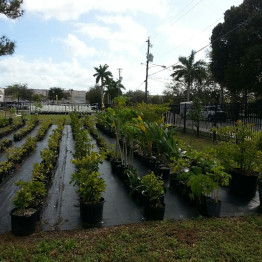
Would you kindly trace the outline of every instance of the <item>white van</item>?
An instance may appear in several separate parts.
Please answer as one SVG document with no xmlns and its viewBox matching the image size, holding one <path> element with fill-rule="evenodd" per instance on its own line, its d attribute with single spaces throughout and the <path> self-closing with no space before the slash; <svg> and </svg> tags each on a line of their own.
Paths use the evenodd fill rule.
<svg viewBox="0 0 262 262">
<path fill-rule="evenodd" d="M 192 107 L 193 103 L 192 101 L 188 102 L 181 102 L 180 105 L 180 116 L 183 117 L 185 116 L 185 107 L 186 109 L 186 114 L 187 116 L 189 112 Z"/>
</svg>

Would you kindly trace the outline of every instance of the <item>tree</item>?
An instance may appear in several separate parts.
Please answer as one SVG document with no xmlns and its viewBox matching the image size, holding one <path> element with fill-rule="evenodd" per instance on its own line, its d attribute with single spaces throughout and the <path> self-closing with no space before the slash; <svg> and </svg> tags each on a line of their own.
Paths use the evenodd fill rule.
<svg viewBox="0 0 262 262">
<path fill-rule="evenodd" d="M 116 97 L 120 95 L 121 97 L 122 93 L 122 90 L 120 89 L 125 89 L 125 88 L 119 80 L 116 81 L 110 78 L 106 83 L 106 89 L 107 89 L 105 93 L 107 95 L 108 99 L 108 105 L 110 102 L 110 100 L 112 100 Z"/>
<path fill-rule="evenodd" d="M 21 16 L 22 16 L 23 12 L 21 9 L 21 6 L 23 2 L 23 0 L 0 0 L 0 13 L 1 13 L 8 17 L 8 18 L 15 19 Z M 15 47 L 15 43 L 9 40 L 6 36 L 2 36 L 0 39 L 0 56 L 9 55 L 13 54 Z"/>
<path fill-rule="evenodd" d="M 12 96 L 13 99 L 17 99 L 18 103 L 20 102 L 20 99 L 31 100 L 33 95 L 33 91 L 27 88 L 27 84 L 16 84 L 12 85 L 9 85 L 5 90 L 5 94 L 11 96 Z"/>
<path fill-rule="evenodd" d="M 129 98 L 129 103 L 135 104 L 138 103 L 142 103 L 145 99 L 145 92 L 140 90 L 130 91 L 132 90 L 128 91 L 124 96 Z"/>
<path fill-rule="evenodd" d="M 179 62 L 183 65 L 179 65 L 173 66 L 174 73 L 170 74 L 176 80 L 184 79 L 183 80 L 187 86 L 187 101 L 189 101 L 190 97 L 190 89 L 192 88 L 192 84 L 196 81 L 200 82 L 201 84 L 202 80 L 206 77 L 206 63 L 202 60 L 195 62 L 195 53 L 192 49 L 190 56 L 188 58 L 186 57 L 179 57 Z"/>
<path fill-rule="evenodd" d="M 96 73 L 92 76 L 96 77 L 96 84 L 100 82 L 98 81 L 101 81 L 100 91 L 101 101 L 101 108 L 105 107 L 104 106 L 103 100 L 104 94 L 104 87 L 105 83 L 109 81 L 109 79 L 113 77 L 112 73 L 109 71 L 106 70 L 110 67 L 106 64 L 102 66 L 100 64 L 98 68 L 96 67 L 93 68 L 96 70 Z"/>
<path fill-rule="evenodd" d="M 230 91 L 232 98 L 236 101 L 241 93 L 246 103 L 248 94 L 254 92 L 260 95 L 262 94 L 262 37 L 262 0 L 246 0 L 238 7 L 232 7 L 224 13 L 224 23 L 220 23 L 213 29 L 211 39 L 211 45 L 212 49 L 211 54 L 211 61 L 210 68 L 215 79 L 222 87 L 226 87 Z"/>
<path fill-rule="evenodd" d="M 90 89 L 86 94 L 86 99 L 90 104 L 99 103 L 101 98 L 100 94 L 100 90 L 101 90 L 100 86 L 96 85 L 94 87 L 90 88 Z"/>
<path fill-rule="evenodd" d="M 48 92 L 48 98 L 54 102 L 54 100 L 58 99 L 59 100 L 64 99 L 62 98 L 66 99 L 71 96 L 69 92 L 65 92 L 62 88 L 56 87 L 52 87 Z"/>
</svg>

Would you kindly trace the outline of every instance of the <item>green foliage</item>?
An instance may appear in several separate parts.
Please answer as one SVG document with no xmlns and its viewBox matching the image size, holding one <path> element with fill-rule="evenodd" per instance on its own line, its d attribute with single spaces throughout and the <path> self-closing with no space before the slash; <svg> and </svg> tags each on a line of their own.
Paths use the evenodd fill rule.
<svg viewBox="0 0 262 262">
<path fill-rule="evenodd" d="M 6 0 L 1 0 L 0 3 L 0 13 L 8 17 L 8 18 L 15 19 L 21 16 L 22 16 L 23 12 L 21 8 L 21 6 L 23 2 L 23 0 L 10 0 L 12 1 Z M 0 56 L 9 55 L 13 54 L 15 47 L 15 43 L 9 40 L 6 36 L 2 36 L 0 39 Z"/>
<path fill-rule="evenodd" d="M 99 65 L 99 67 L 94 67 L 94 68 L 96 72 L 93 76 L 96 78 L 96 84 L 100 82 L 98 81 L 101 81 L 100 92 L 101 101 L 100 99 L 101 105 L 102 109 L 104 106 L 103 97 L 104 99 L 104 86 L 107 81 L 109 81 L 109 79 L 113 77 L 112 73 L 109 71 L 108 70 L 109 66 L 106 64 L 104 65 Z"/>
<path fill-rule="evenodd" d="M 161 202 L 161 198 L 164 194 L 165 193 L 164 186 L 164 182 L 153 173 L 155 172 L 151 172 L 151 173 L 144 176 L 141 180 L 141 186 L 142 186 L 144 191 L 150 199 L 150 202 L 155 202 L 158 204 L 162 203 Z"/>
<path fill-rule="evenodd" d="M 20 99 L 25 99 L 30 101 L 32 99 L 33 91 L 27 88 L 27 84 L 15 84 L 13 85 L 9 85 L 5 90 L 5 94 L 8 95 L 12 96 L 13 98 L 18 100 L 18 103 Z"/>
<path fill-rule="evenodd" d="M 262 15 L 261 17 L 262 6 L 261 1 L 253 0 L 245 0 L 242 4 L 237 7 L 232 7 L 224 13 L 224 22 L 217 25 L 213 30 L 211 38 L 212 51 L 211 54 L 211 63 L 210 67 L 214 77 L 217 82 L 228 89 L 231 93 L 234 99 L 234 100 L 239 99 L 239 94 L 242 94 L 246 100 L 247 99 L 246 95 L 255 92 L 261 95 L 261 87 L 262 53 L 262 44 L 259 36 L 262 32 Z"/>
<path fill-rule="evenodd" d="M 33 199 L 33 198 L 32 194 L 28 188 L 27 183 L 28 182 L 21 181 L 21 180 L 15 183 L 15 185 L 20 186 L 20 188 L 17 192 L 13 200 L 13 204 L 15 208 L 16 208 L 22 212 L 24 213 L 25 209 L 29 206 Z"/>
<path fill-rule="evenodd" d="M 100 87 L 98 85 L 94 85 L 96 86 L 90 88 L 88 92 L 86 94 L 86 99 L 90 104 L 99 103 L 101 98 L 100 93 Z"/>
<path fill-rule="evenodd" d="M 56 97 L 59 101 L 60 100 L 64 98 L 67 99 L 70 95 L 70 93 L 64 91 L 62 88 L 58 87 L 53 87 L 49 89 L 48 93 L 48 97 L 49 99 L 54 101 L 55 99 L 56 101 Z"/>
<path fill-rule="evenodd" d="M 184 81 L 187 87 L 187 101 L 190 101 L 190 91 L 194 82 L 198 81 L 199 83 L 203 82 L 201 81 L 206 78 L 206 63 L 202 60 L 196 61 L 195 63 L 195 52 L 196 51 L 192 50 L 190 55 L 187 59 L 187 57 L 179 57 L 179 62 L 182 64 L 173 66 L 174 73 L 170 74 L 174 79 L 174 80 L 178 81 L 181 79 Z"/>
<path fill-rule="evenodd" d="M 257 132 L 252 132 L 252 125 L 248 124 L 245 124 L 240 121 L 238 121 L 234 127 L 232 126 L 223 127 L 217 130 L 217 134 L 228 138 L 230 140 L 227 142 L 221 142 L 220 146 L 216 147 L 215 152 L 217 156 L 227 171 L 231 171 L 235 169 L 240 169 L 241 174 L 251 174 L 260 170 L 261 157 L 260 154 L 259 145 L 261 137 L 261 131 Z"/>
<path fill-rule="evenodd" d="M 188 114 L 190 118 L 193 122 L 195 126 L 197 129 L 197 136 L 199 136 L 199 131 L 200 121 L 202 121 L 204 120 L 204 116 L 202 114 L 203 107 L 199 98 L 195 97 L 192 104 L 192 108 L 190 109 Z"/>
<path fill-rule="evenodd" d="M 76 167 L 78 169 L 84 168 L 89 173 L 95 171 L 97 172 L 99 168 L 99 166 L 98 165 L 102 163 L 104 158 L 104 155 L 98 153 L 93 151 L 90 151 L 92 152 L 86 154 L 84 157 L 80 158 L 73 159 L 72 162 Z"/>
<path fill-rule="evenodd" d="M 79 187 L 78 191 L 79 195 L 83 200 L 84 202 L 93 203 L 98 203 L 102 197 L 102 193 L 105 192 L 106 186 L 104 179 L 100 177 L 100 173 L 94 171 L 90 173 L 89 174 L 87 170 L 81 169 L 79 173 L 80 174 L 79 179 Z"/>
</svg>

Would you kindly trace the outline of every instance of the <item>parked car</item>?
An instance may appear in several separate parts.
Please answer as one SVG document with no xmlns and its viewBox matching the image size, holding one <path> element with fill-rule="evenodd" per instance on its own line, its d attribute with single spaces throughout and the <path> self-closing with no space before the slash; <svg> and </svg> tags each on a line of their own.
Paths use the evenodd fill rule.
<svg viewBox="0 0 262 262">
<path fill-rule="evenodd" d="M 202 114 L 205 120 L 208 120 L 210 122 L 215 121 L 219 121 L 226 122 L 227 115 L 225 111 L 221 110 L 222 109 L 218 106 L 205 106 L 202 112 Z"/>
<path fill-rule="evenodd" d="M 91 110 L 98 110 L 99 105 L 97 104 L 99 103 L 95 103 L 91 105 Z"/>
</svg>

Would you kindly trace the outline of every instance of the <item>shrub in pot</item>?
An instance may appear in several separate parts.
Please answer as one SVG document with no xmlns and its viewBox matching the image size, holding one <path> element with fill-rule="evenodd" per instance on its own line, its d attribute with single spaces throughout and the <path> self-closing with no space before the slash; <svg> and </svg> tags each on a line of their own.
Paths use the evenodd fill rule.
<svg viewBox="0 0 262 262">
<path fill-rule="evenodd" d="M 225 142 L 221 142 L 221 145 L 216 148 L 215 152 L 220 161 L 225 168 L 227 173 L 228 172 L 232 175 L 232 179 L 230 183 L 230 188 L 234 193 L 242 195 L 252 196 L 256 193 L 257 187 L 257 182 L 259 167 L 261 159 L 260 158 L 261 150 L 259 147 L 259 142 L 261 138 L 261 131 L 257 132 L 252 132 L 252 125 L 248 124 L 245 124 L 240 121 L 238 121 L 234 127 L 229 126 L 220 128 L 221 129 L 216 130 L 218 135 L 225 137 L 230 141 Z"/>
<path fill-rule="evenodd" d="M 150 220 L 159 220 L 163 219 L 164 215 L 165 208 L 164 197 L 165 191 L 164 184 L 163 180 L 159 179 L 154 173 L 155 172 L 151 172 L 151 173 L 144 176 L 141 180 L 141 186 L 143 189 L 142 194 L 143 192 L 144 200 L 144 209 L 145 217 Z"/>
<path fill-rule="evenodd" d="M 189 196 L 193 199 L 196 197 L 198 200 L 198 204 L 200 204 L 200 208 L 206 208 L 206 212 L 208 216 L 214 216 L 219 217 L 221 209 L 221 201 L 218 199 L 220 186 L 228 186 L 231 176 L 225 172 L 223 167 L 216 161 L 211 159 L 207 156 L 199 158 L 196 162 L 199 166 L 195 166 L 191 167 L 188 176 L 187 186 L 190 187 L 191 192 Z"/>
<path fill-rule="evenodd" d="M 12 233 L 16 235 L 23 236 L 32 234 L 35 231 L 37 219 L 37 209 L 29 207 L 32 202 L 33 199 L 32 192 L 29 190 L 30 189 L 19 182 L 15 184 L 21 186 L 21 187 L 19 191 L 17 192 L 15 197 L 13 201 L 14 209 L 12 209 L 10 213 L 11 217 L 11 221 Z"/>
<path fill-rule="evenodd" d="M 101 194 L 106 190 L 106 185 L 104 179 L 100 177 L 100 173 L 96 171 L 90 173 L 85 169 L 81 168 L 79 171 L 73 174 L 71 182 L 74 182 L 74 185 L 78 185 L 79 187 L 77 191 L 80 197 L 80 214 L 82 222 L 89 224 L 96 224 L 101 222 L 103 213 L 103 206 L 105 201 Z"/>
</svg>

